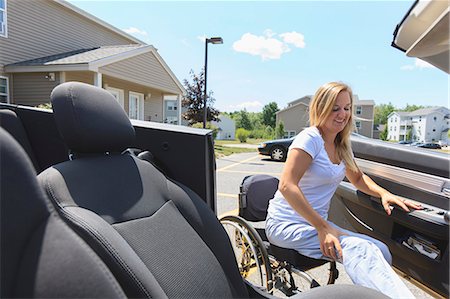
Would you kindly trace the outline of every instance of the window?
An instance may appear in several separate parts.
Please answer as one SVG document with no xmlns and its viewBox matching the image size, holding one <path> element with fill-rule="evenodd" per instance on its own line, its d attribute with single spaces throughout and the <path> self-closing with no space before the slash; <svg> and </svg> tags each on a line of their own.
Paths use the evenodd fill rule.
<svg viewBox="0 0 450 299">
<path fill-rule="evenodd" d="M 7 7 L 6 9 L 7 4 L 7 0 L 0 0 L 0 36 L 7 37 Z"/>
<path fill-rule="evenodd" d="M 132 119 L 144 120 L 144 95 L 139 93 L 131 92 L 129 94 L 129 118 Z"/>
<path fill-rule="evenodd" d="M 0 102 L 7 103 L 8 103 L 8 79 L 5 77 L 0 77 Z"/>
<path fill-rule="evenodd" d="M 121 106 L 123 109 L 124 107 L 124 92 L 123 90 L 110 87 L 107 87 L 106 90 L 112 94 L 117 101 Z"/>
<path fill-rule="evenodd" d="M 356 121 L 355 124 L 356 128 L 359 129 L 361 128 L 361 122 L 360 121 Z"/>
<path fill-rule="evenodd" d="M 285 131 L 284 138 L 290 138 L 295 136 L 296 134 L 296 132 L 294 131 Z"/>
<path fill-rule="evenodd" d="M 436 121 L 437 119 L 436 115 L 434 118 L 433 116 L 433 120 Z"/>
<path fill-rule="evenodd" d="M 356 115 L 358 115 L 362 114 L 362 106 L 356 106 Z"/>
<path fill-rule="evenodd" d="M 177 110 L 177 106 L 175 101 L 168 101 L 167 103 L 167 107 L 168 111 L 175 111 Z"/>
</svg>

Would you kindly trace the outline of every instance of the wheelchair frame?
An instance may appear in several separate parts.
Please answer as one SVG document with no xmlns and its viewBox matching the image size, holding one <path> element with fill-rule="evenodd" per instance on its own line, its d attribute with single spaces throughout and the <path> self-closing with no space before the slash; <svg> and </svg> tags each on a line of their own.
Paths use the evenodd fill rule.
<svg viewBox="0 0 450 299">
<path fill-rule="evenodd" d="M 249 207 L 246 201 L 246 188 L 243 187 L 245 181 L 252 177 L 263 180 L 264 188 L 260 181 L 259 183 L 258 190 L 262 190 L 264 196 L 252 196 L 257 200 L 264 204 L 271 199 L 276 191 L 274 181 L 276 178 L 263 175 L 256 175 L 245 177 L 240 189 L 239 200 L 239 216 L 229 215 L 219 219 L 227 232 L 233 247 L 240 272 L 244 279 L 272 294 L 275 292 L 280 292 L 287 296 L 291 296 L 295 294 L 321 285 L 313 276 L 306 272 L 306 271 L 330 262 L 329 275 L 326 281 L 321 279 L 322 284 L 333 284 L 338 277 L 339 273 L 337 269 L 335 261 L 317 260 L 304 256 L 292 249 L 283 248 L 270 244 L 265 235 L 264 229 L 255 228 L 250 222 L 255 221 L 262 220 L 261 209 L 258 211 L 259 215 L 255 217 L 245 213 L 245 209 Z M 272 181 L 267 185 L 267 179 Z"/>
</svg>

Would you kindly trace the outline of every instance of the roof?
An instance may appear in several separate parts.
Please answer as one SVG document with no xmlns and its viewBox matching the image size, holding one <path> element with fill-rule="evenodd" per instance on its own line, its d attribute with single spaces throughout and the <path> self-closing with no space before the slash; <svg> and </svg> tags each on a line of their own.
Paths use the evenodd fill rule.
<svg viewBox="0 0 450 299">
<path fill-rule="evenodd" d="M 139 44 L 146 45 L 146 43 L 127 33 L 102 20 L 81 9 L 74 5 L 64 0 L 53 0 L 54 2 L 71 10 L 83 17 L 88 19 L 102 26 L 107 28 L 112 31 L 134 42 Z"/>
<path fill-rule="evenodd" d="M 310 104 L 309 103 L 313 96 L 312 95 L 309 95 L 305 96 L 295 100 L 288 103 L 288 107 L 291 106 L 298 104 L 300 102 L 302 102 L 306 104 Z"/>
<path fill-rule="evenodd" d="M 309 95 L 302 97 L 290 102 L 288 102 L 288 106 L 276 112 L 277 114 L 284 111 L 291 109 L 298 106 L 299 105 L 304 105 L 309 107 L 309 104 L 313 96 L 312 95 Z M 376 103 L 372 100 L 356 100 L 355 99 L 354 104 L 355 105 L 368 106 L 366 105 L 374 106 L 375 104 Z M 358 95 L 354 95 L 354 98 L 358 99 Z"/>
<path fill-rule="evenodd" d="M 120 61 L 131 58 L 138 55 L 151 52 L 176 84 L 183 92 L 185 89 L 154 47 L 151 45 L 144 45 L 135 44 L 129 45 L 104 46 L 87 49 L 82 49 L 24 61 L 6 65 L 4 68 L 7 73 L 32 72 L 72 71 L 90 71 L 97 72 L 100 67 Z"/>
<path fill-rule="evenodd" d="M 450 110 L 447 108 L 441 106 L 439 107 L 434 107 L 419 109 L 411 112 L 401 111 L 394 111 L 389 114 L 388 117 L 393 116 L 391 115 L 396 114 L 400 116 L 422 116 L 429 115 L 429 114 L 437 112 L 442 113 L 445 115 L 449 114 L 450 112 Z M 443 110 L 447 110 L 445 112 L 441 111 Z"/>
<path fill-rule="evenodd" d="M 436 112 L 441 112 L 440 110 L 445 107 L 434 107 L 430 108 L 427 108 L 419 109 L 409 113 L 410 116 L 421 115 L 427 115 Z M 447 113 L 449 112 L 448 110 Z"/>
<path fill-rule="evenodd" d="M 367 106 L 374 106 L 375 104 L 376 103 L 372 100 L 355 100 L 354 103 L 354 105 Z"/>
<path fill-rule="evenodd" d="M 58 54 L 24 61 L 8 65 L 9 67 L 18 66 L 39 66 L 60 65 L 81 64 L 85 64 L 93 62 L 97 60 L 109 57 L 115 55 L 125 53 L 132 50 L 145 47 L 146 46 L 140 45 L 119 45 L 117 46 L 105 46 L 87 49 L 80 49 L 73 51 Z"/>
</svg>

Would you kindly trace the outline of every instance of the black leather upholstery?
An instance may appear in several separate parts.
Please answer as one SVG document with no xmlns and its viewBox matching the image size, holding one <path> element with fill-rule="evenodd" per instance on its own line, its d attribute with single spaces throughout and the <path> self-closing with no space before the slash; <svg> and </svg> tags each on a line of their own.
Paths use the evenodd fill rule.
<svg viewBox="0 0 450 299">
<path fill-rule="evenodd" d="M 55 118 L 63 136 L 72 150 L 84 153 L 71 161 L 64 162 L 47 169 L 38 176 L 40 182 L 60 212 L 76 231 L 86 240 L 109 267 L 129 297 L 186 298 L 249 298 L 249 292 L 238 270 L 232 248 L 226 233 L 214 214 L 192 190 L 167 178 L 153 165 L 132 155 L 117 153 L 133 143 L 130 139 L 131 123 L 120 115 L 123 111 L 110 95 L 91 86 L 79 83 L 64 83 L 51 94 Z M 252 296 L 262 296 L 258 291 L 251 290 Z M 84 123 L 95 123 L 95 127 Z M 93 132 L 94 137 L 87 136 Z"/>
<path fill-rule="evenodd" d="M 65 224 L 54 210 L 53 206 L 45 196 L 36 179 L 36 174 L 31 163 L 24 151 L 10 135 L 0 128 L 0 157 L 1 243 L 1 270 L 0 274 L 1 298 L 30 298 L 34 297 L 75 298 L 124 298 L 125 296 L 119 285 L 105 265 L 86 243 Z"/>
</svg>

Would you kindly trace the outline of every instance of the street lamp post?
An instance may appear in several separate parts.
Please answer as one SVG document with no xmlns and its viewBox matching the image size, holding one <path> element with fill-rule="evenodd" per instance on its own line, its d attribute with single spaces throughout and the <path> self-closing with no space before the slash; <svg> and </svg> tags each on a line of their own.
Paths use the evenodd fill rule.
<svg viewBox="0 0 450 299">
<path fill-rule="evenodd" d="M 223 39 L 220 37 L 213 37 L 209 38 L 205 38 L 205 54 L 204 79 L 204 99 L 203 104 L 204 102 L 203 109 L 203 128 L 206 128 L 207 118 L 207 70 L 208 50 L 208 45 L 209 43 L 216 44 L 223 44 Z"/>
</svg>

